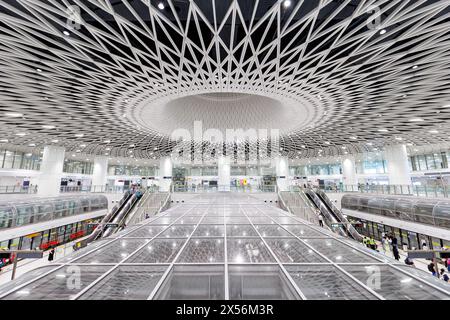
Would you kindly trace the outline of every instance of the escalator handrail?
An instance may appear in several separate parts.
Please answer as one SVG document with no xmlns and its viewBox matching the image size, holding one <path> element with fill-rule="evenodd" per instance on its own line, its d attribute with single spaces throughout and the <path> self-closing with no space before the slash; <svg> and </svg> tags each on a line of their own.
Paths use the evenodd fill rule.
<svg viewBox="0 0 450 320">
<path fill-rule="evenodd" d="M 104 232 L 103 237 L 106 237 L 110 235 L 115 231 L 117 231 L 121 229 L 125 220 L 128 215 L 133 209 L 135 205 L 142 197 L 143 196 L 139 197 L 138 198 L 137 193 L 132 193 L 131 197 L 129 199 L 124 205 L 122 208 L 116 215 L 112 220 L 111 223 L 118 224 L 118 227 L 111 226 L 107 228 Z"/>
<path fill-rule="evenodd" d="M 127 202 L 128 200 L 132 195 L 130 191 L 127 191 L 119 202 L 119 203 L 114 206 L 110 213 L 107 214 L 102 220 L 99 225 L 85 241 L 86 246 L 89 242 L 95 241 L 104 231 L 104 224 L 110 223 L 111 221 L 116 215 L 123 207 Z"/>
<path fill-rule="evenodd" d="M 338 222 L 335 216 L 326 207 L 321 201 L 317 194 L 311 189 L 307 189 L 305 193 L 311 197 L 312 201 L 320 211 L 326 220 L 328 220 L 330 227 L 332 223 L 336 223 Z M 347 236 L 348 235 L 346 231 L 340 226 L 338 229 L 340 234 L 343 236 Z"/>
<path fill-rule="evenodd" d="M 350 223 L 345 217 L 341 211 L 335 206 L 322 190 L 315 190 L 318 195 L 322 200 L 329 208 L 341 221 L 346 227 L 347 230 L 349 234 L 354 239 L 360 241 L 362 241 L 363 237 L 359 233 Z"/>
</svg>

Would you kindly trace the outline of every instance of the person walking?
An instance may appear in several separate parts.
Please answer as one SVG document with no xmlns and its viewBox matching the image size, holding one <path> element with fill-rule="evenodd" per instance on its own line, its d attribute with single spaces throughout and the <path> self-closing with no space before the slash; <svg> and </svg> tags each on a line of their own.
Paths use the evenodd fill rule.
<svg viewBox="0 0 450 320">
<path fill-rule="evenodd" d="M 48 261 L 52 262 L 54 260 L 55 254 L 55 250 L 53 247 L 49 253 L 48 257 Z"/>
<path fill-rule="evenodd" d="M 393 251 L 392 241 L 392 237 L 388 235 L 387 238 L 386 236 L 388 246 L 391 252 Z"/>
<path fill-rule="evenodd" d="M 422 250 L 428 250 L 428 247 L 426 242 L 424 240 L 422 243 Z"/>
<path fill-rule="evenodd" d="M 384 253 L 385 255 L 389 247 L 388 241 L 385 235 L 383 233 L 381 241 L 382 245 L 382 249 Z"/>
<path fill-rule="evenodd" d="M 377 249 L 377 245 L 375 240 L 372 236 L 369 240 L 369 246 L 372 250 L 376 250 Z"/>
<path fill-rule="evenodd" d="M 363 239 L 363 243 L 366 247 L 370 248 L 370 238 L 366 236 L 364 236 Z"/>
<path fill-rule="evenodd" d="M 395 260 L 399 261 L 400 260 L 400 256 L 397 246 L 393 246 L 393 253 Z"/>
<path fill-rule="evenodd" d="M 321 213 L 320 212 L 318 217 L 319 221 L 319 225 L 320 227 L 324 227 L 323 217 Z"/>
</svg>

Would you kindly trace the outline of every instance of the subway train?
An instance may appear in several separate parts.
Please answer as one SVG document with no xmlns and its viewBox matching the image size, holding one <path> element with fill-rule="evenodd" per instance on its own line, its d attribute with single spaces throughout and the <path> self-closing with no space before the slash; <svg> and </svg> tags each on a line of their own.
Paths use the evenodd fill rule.
<svg viewBox="0 0 450 320">
<path fill-rule="evenodd" d="M 420 198 L 408 196 L 394 196 L 354 195 L 352 194 L 343 196 L 342 201 L 342 208 L 352 210 L 390 217 L 402 220 L 432 225 L 444 228 L 450 228 L 450 201 L 441 199 Z"/>
<path fill-rule="evenodd" d="M 394 234 L 407 249 L 423 249 L 423 244 L 432 249 L 439 249 L 443 248 L 450 249 L 450 237 L 445 237 L 444 234 L 450 234 L 445 230 L 450 229 L 450 201 L 443 199 L 433 198 L 435 199 L 408 196 L 351 194 L 347 194 L 343 196 L 341 203 L 343 211 L 351 221 L 358 221 L 362 223 L 362 227 L 357 227 L 358 232 L 364 235 L 380 240 L 383 233 L 388 234 Z M 383 217 L 390 218 L 401 221 L 416 224 L 414 228 L 410 225 L 397 223 L 397 226 L 385 221 Z M 429 234 L 430 230 L 423 227 L 420 225 L 437 227 L 436 232 L 442 236 Z M 369 218 L 363 219 L 357 216 L 356 212 L 372 214 L 374 218 Z M 376 215 L 381 218 L 375 218 Z"/>
<path fill-rule="evenodd" d="M 85 195 L 81 196 L 67 196 L 52 198 L 34 198 L 23 201 L 8 201 L 0 202 L 0 230 L 22 226 L 61 218 L 108 208 L 108 200 L 106 196 L 102 195 Z"/>
</svg>

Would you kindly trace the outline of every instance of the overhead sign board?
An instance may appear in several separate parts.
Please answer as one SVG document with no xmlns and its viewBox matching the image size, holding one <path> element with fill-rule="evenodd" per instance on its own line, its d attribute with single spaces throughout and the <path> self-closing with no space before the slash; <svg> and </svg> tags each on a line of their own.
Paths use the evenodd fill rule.
<svg viewBox="0 0 450 320">
<path fill-rule="evenodd" d="M 449 259 L 450 257 L 450 251 L 440 251 L 439 254 L 440 258 L 443 259 Z"/>
<path fill-rule="evenodd" d="M 432 259 L 435 257 L 435 253 L 432 251 L 417 250 L 407 251 L 408 255 L 408 258 L 413 259 Z"/>
<path fill-rule="evenodd" d="M 21 259 L 39 259 L 43 257 L 43 251 L 18 251 L 17 253 L 17 257 Z"/>
</svg>

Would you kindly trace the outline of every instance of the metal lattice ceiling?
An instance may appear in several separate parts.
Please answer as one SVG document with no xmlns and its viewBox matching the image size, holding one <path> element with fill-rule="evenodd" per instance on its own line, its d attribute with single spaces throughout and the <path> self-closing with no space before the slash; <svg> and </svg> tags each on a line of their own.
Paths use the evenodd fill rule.
<svg viewBox="0 0 450 320">
<path fill-rule="evenodd" d="M 83 153 L 129 156 L 132 149 L 135 158 L 156 158 L 173 150 L 174 145 L 166 134 L 142 124 L 136 111 L 144 105 L 161 103 L 196 94 L 223 93 L 244 93 L 268 97 L 313 113 L 313 117 L 309 124 L 300 123 L 282 136 L 282 152 L 290 156 L 311 157 L 368 151 L 374 146 L 397 142 L 394 138 L 418 145 L 447 141 L 449 136 L 450 70 L 449 1 L 368 0 L 364 1 L 198 0 L 116 0 L 0 0 L 0 89 L 1 134 L 2 142 L 39 147 L 49 143 L 63 145 L 70 151 L 82 148 Z M 223 124 L 234 129 L 234 124 L 230 121 Z"/>
</svg>

